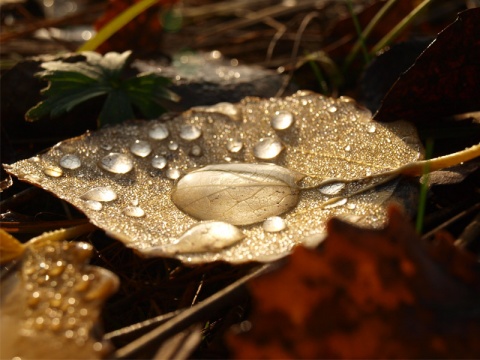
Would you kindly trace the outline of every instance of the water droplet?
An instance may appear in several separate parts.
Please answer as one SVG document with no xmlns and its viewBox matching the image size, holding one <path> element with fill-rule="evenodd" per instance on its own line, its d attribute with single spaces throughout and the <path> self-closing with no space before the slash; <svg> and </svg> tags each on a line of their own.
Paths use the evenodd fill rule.
<svg viewBox="0 0 480 360">
<path fill-rule="evenodd" d="M 168 148 L 173 151 L 175 151 L 179 148 L 179 144 L 178 143 L 174 141 L 170 141 L 168 145 Z"/>
<path fill-rule="evenodd" d="M 266 160 L 273 159 L 278 156 L 283 149 L 281 142 L 274 138 L 261 138 L 254 147 L 253 152 L 255 157 Z"/>
<path fill-rule="evenodd" d="M 326 185 L 325 185 L 319 188 L 319 190 L 322 194 L 327 195 L 336 195 L 345 187 L 345 183 L 341 182 L 335 182 L 337 183 L 333 183 Z"/>
<path fill-rule="evenodd" d="M 110 153 L 110 154 L 102 158 L 99 164 L 100 167 L 109 172 L 117 174 L 123 174 L 127 173 L 133 169 L 133 161 L 131 157 L 125 154 L 117 153 Z"/>
<path fill-rule="evenodd" d="M 91 200 L 101 202 L 108 202 L 117 199 L 117 195 L 114 190 L 109 187 L 97 187 L 91 189 L 82 195 L 81 198 L 83 200 Z"/>
<path fill-rule="evenodd" d="M 348 209 L 353 210 L 356 208 L 356 204 L 352 203 L 348 203 L 346 206 Z"/>
<path fill-rule="evenodd" d="M 163 156 L 159 155 L 155 155 L 157 156 L 153 157 L 151 163 L 154 168 L 159 169 L 164 169 L 167 164 L 167 159 Z"/>
<path fill-rule="evenodd" d="M 132 206 L 138 206 L 139 202 L 140 201 L 136 198 L 135 198 L 130 201 L 130 202 Z"/>
<path fill-rule="evenodd" d="M 184 233 L 174 244 L 167 246 L 150 249 L 152 253 L 173 255 L 180 253 L 194 253 L 212 251 L 218 251 L 227 247 L 231 246 L 241 240 L 245 237 L 244 233 L 238 228 L 231 224 L 219 221 L 213 221 L 209 222 L 204 222 L 196 224 Z"/>
<path fill-rule="evenodd" d="M 332 105 L 328 107 L 327 110 L 327 111 L 331 113 L 335 113 L 337 111 L 337 107 L 333 105 Z"/>
<path fill-rule="evenodd" d="M 134 144 L 131 145 L 130 150 L 134 155 L 136 155 L 140 157 L 145 157 L 149 155 L 151 153 L 152 149 L 151 145 L 147 141 L 141 140 L 136 140 Z"/>
<path fill-rule="evenodd" d="M 227 150 L 232 153 L 237 153 L 241 151 L 243 147 L 243 143 L 241 138 L 240 137 L 236 137 L 234 138 L 229 138 L 227 142 Z"/>
<path fill-rule="evenodd" d="M 60 177 L 63 175 L 63 171 L 60 167 L 54 166 L 48 166 L 44 168 L 43 171 L 47 176 L 54 177 Z"/>
<path fill-rule="evenodd" d="M 264 221 L 262 225 L 263 229 L 267 232 L 279 232 L 285 229 L 286 225 L 285 220 L 278 216 L 273 216 L 268 218 Z"/>
<path fill-rule="evenodd" d="M 202 131 L 201 130 L 198 126 L 192 125 L 183 125 L 180 130 L 180 132 L 179 136 L 183 139 L 189 141 L 191 141 L 197 139 L 202 135 Z"/>
<path fill-rule="evenodd" d="M 81 161 L 79 157 L 75 155 L 71 154 L 67 154 L 60 159 L 59 164 L 61 166 L 66 169 L 74 170 L 75 169 L 79 168 L 81 165 Z"/>
<path fill-rule="evenodd" d="M 168 170 L 167 168 L 166 174 L 167 178 L 172 179 L 170 180 L 175 180 L 181 177 L 181 172 L 179 169 L 175 168 L 169 168 Z"/>
<path fill-rule="evenodd" d="M 349 151 L 351 151 L 351 147 L 352 146 L 348 145 L 343 149 L 348 152 Z"/>
<path fill-rule="evenodd" d="M 368 133 L 374 133 L 376 130 L 376 126 L 374 125 L 370 125 L 367 130 Z"/>
<path fill-rule="evenodd" d="M 282 111 L 276 111 L 274 115 L 272 116 L 271 121 L 271 125 L 273 129 L 278 130 L 283 130 L 287 129 L 292 125 L 294 121 L 294 117 L 292 113 L 288 111 Z"/>
<path fill-rule="evenodd" d="M 103 206 L 101 202 L 93 200 L 86 200 L 85 203 L 86 207 L 91 210 L 99 211 L 102 210 Z"/>
<path fill-rule="evenodd" d="M 191 156 L 198 157 L 202 156 L 203 152 L 202 148 L 198 145 L 193 145 L 190 150 L 189 153 Z"/>
<path fill-rule="evenodd" d="M 105 150 L 108 151 L 112 150 L 112 145 L 108 144 L 102 144 L 100 147 Z"/>
<path fill-rule="evenodd" d="M 345 205 L 347 202 L 348 201 L 347 198 L 343 198 L 333 203 L 327 205 L 323 208 L 328 209 L 333 208 Z"/>
<path fill-rule="evenodd" d="M 211 112 L 215 112 L 223 114 L 228 116 L 234 120 L 239 120 L 239 110 L 237 106 L 231 103 L 227 102 L 221 102 L 209 107 L 208 111 Z"/>
<path fill-rule="evenodd" d="M 137 206 L 130 206 L 126 208 L 123 211 L 125 215 L 132 217 L 141 217 L 145 216 L 145 213 L 143 209 Z"/>
<path fill-rule="evenodd" d="M 178 208 L 188 214 L 198 219 L 224 221 L 236 225 L 246 225 L 261 222 L 271 216 L 277 216 L 291 209 L 297 204 L 300 190 L 297 184 L 303 177 L 301 174 L 273 164 L 253 164 L 232 163 L 226 164 L 210 165 L 200 169 L 192 171 L 179 180 L 172 192 L 171 199 Z"/>
<path fill-rule="evenodd" d="M 155 140 L 161 140 L 166 139 L 169 135 L 169 131 L 166 125 L 162 123 L 157 123 L 151 127 L 148 134 L 150 138 L 154 139 Z"/>
</svg>

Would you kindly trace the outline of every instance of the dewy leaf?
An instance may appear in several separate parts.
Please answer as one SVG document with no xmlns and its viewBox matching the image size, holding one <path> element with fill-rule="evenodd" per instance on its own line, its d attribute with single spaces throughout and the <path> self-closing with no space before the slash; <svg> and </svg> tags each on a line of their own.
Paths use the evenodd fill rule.
<svg viewBox="0 0 480 360">
<path fill-rule="evenodd" d="M 98 320 L 102 303 L 118 288 L 118 279 L 113 273 L 101 268 L 88 265 L 88 261 L 92 251 L 91 245 L 83 242 L 68 242 L 64 240 L 80 233 L 92 230 L 93 226 L 88 224 L 73 228 L 44 234 L 27 242 L 24 246 L 24 251 L 21 257 L 17 257 L 17 264 L 1 281 L 0 314 L 0 334 L 2 342 L 0 349 L 0 358 L 43 359 L 101 359 L 108 350 L 108 343 L 100 341 L 99 336 Z M 4 239 L 2 235 L 1 256 L 4 260 Z"/>
<path fill-rule="evenodd" d="M 68 201 L 85 213 L 90 221 L 127 245 L 144 253 L 150 253 L 152 248 L 168 248 L 201 219 L 248 225 L 235 225 L 246 235 L 243 239 L 222 249 L 199 251 L 184 247 L 181 253 L 174 251 L 170 255 L 186 262 L 199 263 L 220 260 L 232 262 L 265 261 L 284 256 L 298 243 L 313 246 L 323 239 L 326 220 L 333 216 L 347 217 L 366 226 L 381 227 L 385 219 L 385 205 L 396 185 L 387 183 L 380 190 L 358 192 L 383 180 L 368 176 L 395 170 L 421 157 L 421 145 L 412 126 L 404 122 L 382 124 L 372 121 L 370 112 L 359 108 L 350 98 L 333 99 L 309 92 L 301 91 L 291 97 L 267 99 L 247 98 L 238 104 L 223 104 L 210 107 L 194 108 L 180 115 L 167 114 L 154 122 L 134 121 L 110 127 L 62 142 L 44 154 L 6 166 L 7 170 L 21 179 L 37 185 Z M 208 201 L 218 202 L 210 188 L 217 186 L 222 208 L 218 213 L 217 206 L 194 206 L 195 211 L 187 209 L 189 198 L 208 193 Z M 109 198 L 91 199 L 83 196 L 93 188 L 108 189 Z M 82 165 L 74 168 L 62 167 L 61 161 L 66 155 L 77 157 Z M 198 189 L 187 184 L 191 178 L 202 184 Z M 266 210 L 264 216 L 257 210 Z M 213 219 L 209 212 L 216 213 Z"/>
<path fill-rule="evenodd" d="M 131 50 L 120 54 L 116 53 L 108 53 L 103 56 L 93 52 L 83 52 L 85 61 L 72 63 L 57 61 L 46 62 L 41 65 L 45 70 L 35 75 L 49 82 L 47 88 L 43 89 L 42 93 L 46 98 L 26 113 L 26 120 L 35 121 L 47 116 L 54 118 L 63 115 L 85 101 L 101 96 L 107 96 L 99 117 L 100 124 L 113 123 L 118 123 L 128 119 L 134 119 L 134 106 L 145 116 L 149 118 L 157 117 L 164 112 L 162 100 L 175 100 L 175 96 L 164 87 L 169 82 L 166 78 L 153 74 L 141 74 L 129 79 L 123 79 L 122 75 L 131 55 Z"/>
</svg>

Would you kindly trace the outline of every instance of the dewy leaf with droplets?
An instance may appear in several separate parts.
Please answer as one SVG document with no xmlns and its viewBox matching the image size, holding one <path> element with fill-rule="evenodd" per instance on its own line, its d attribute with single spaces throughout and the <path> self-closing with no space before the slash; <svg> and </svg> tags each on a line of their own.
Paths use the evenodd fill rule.
<svg viewBox="0 0 480 360">
<path fill-rule="evenodd" d="M 16 267 L 1 281 L 0 314 L 0 333 L 1 339 L 0 358 L 5 359 L 96 359 L 103 358 L 108 344 L 100 341 L 94 336 L 99 336 L 98 321 L 102 304 L 118 287 L 118 278 L 112 273 L 102 268 L 88 265 L 92 249 L 92 245 L 82 242 L 58 241 L 62 236 L 75 228 L 43 234 L 23 245 L 23 253 L 18 253 Z M 2 245 L 6 240 L 10 245 L 14 239 L 3 232 L 0 237 Z M 5 247 L 1 246 L 0 254 L 3 262 L 9 259 L 4 254 Z M 87 232 L 92 230 L 92 225 L 83 225 L 76 229 L 85 228 Z"/>
<path fill-rule="evenodd" d="M 170 196 L 182 186 L 182 176 L 203 174 L 211 169 L 221 170 L 222 188 L 234 185 L 240 175 L 229 164 L 247 168 L 248 177 L 262 183 L 260 194 L 250 194 L 259 204 L 277 207 L 266 197 L 276 173 L 290 174 L 291 180 L 282 179 L 288 205 L 282 210 L 263 216 L 254 215 L 252 225 L 236 225 L 246 237 L 222 249 L 200 252 L 184 250 L 171 255 L 185 262 L 198 263 L 222 260 L 237 263 L 249 261 L 268 261 L 288 254 L 296 244 L 316 245 L 323 237 L 325 220 L 333 216 L 348 217 L 366 226 L 381 227 L 385 218 L 385 201 L 392 193 L 394 186 L 386 186 L 379 192 L 371 191 L 353 196 L 348 196 L 373 181 L 345 182 L 396 168 L 420 158 L 421 147 L 414 128 L 405 122 L 382 124 L 372 122 L 370 112 L 361 109 L 349 98 L 333 99 L 309 92 L 302 91 L 290 97 L 269 99 L 247 98 L 238 104 L 195 108 L 177 116 L 167 115 L 156 121 L 135 121 L 111 127 L 60 143 L 44 154 L 6 166 L 7 170 L 21 179 L 42 187 L 73 204 L 89 217 L 90 221 L 127 245 L 147 254 L 153 248 L 174 245 L 182 235 L 201 221 L 178 208 Z M 131 152 L 132 144 L 148 142 L 152 150 L 146 157 Z M 75 155 L 82 165 L 74 169 L 62 167 L 61 160 L 67 155 Z M 102 202 L 85 195 L 98 188 L 108 193 L 111 200 Z M 289 118 L 293 119 L 290 125 L 276 126 L 278 116 Z M 44 170 L 53 167 L 62 168 L 61 176 L 48 175 Z M 236 192 L 231 193 L 234 208 L 240 202 L 247 203 Z M 269 163 L 276 164 L 276 170 L 267 174 L 260 171 Z M 340 179 L 319 188 L 310 188 L 329 178 Z M 262 220 L 273 216 L 279 216 L 272 228 L 271 219 L 263 227 Z M 295 196 L 297 176 L 292 173 L 306 176 L 299 182 L 299 193 Z M 242 217 L 250 210 L 246 207 L 236 214 Z M 101 166 L 104 158 L 109 159 L 108 166 Z M 124 171 L 132 161 L 133 166 L 128 172 Z M 134 212 L 128 211 L 132 206 L 140 208 Z M 180 196 L 188 199 L 188 192 Z M 223 218 L 210 220 L 227 221 Z"/>
</svg>

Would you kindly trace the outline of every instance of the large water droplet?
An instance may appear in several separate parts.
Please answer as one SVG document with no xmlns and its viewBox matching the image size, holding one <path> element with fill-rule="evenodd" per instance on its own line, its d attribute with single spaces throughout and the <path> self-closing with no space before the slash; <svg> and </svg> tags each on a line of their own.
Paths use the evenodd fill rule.
<svg viewBox="0 0 480 360">
<path fill-rule="evenodd" d="M 202 132 L 200 128 L 194 125 L 183 125 L 180 130 L 180 132 L 179 136 L 183 139 L 189 141 L 191 141 L 199 138 L 202 134 Z"/>
<path fill-rule="evenodd" d="M 102 158 L 99 164 L 100 167 L 109 172 L 117 174 L 123 174 L 127 173 L 133 169 L 133 161 L 131 157 L 125 154 L 119 153 L 110 153 L 110 154 Z"/>
<path fill-rule="evenodd" d="M 243 142 L 241 138 L 239 137 L 235 137 L 233 138 L 229 138 L 227 142 L 227 150 L 232 153 L 237 153 L 241 151 L 243 147 Z"/>
<path fill-rule="evenodd" d="M 286 225 L 285 220 L 278 216 L 273 216 L 268 218 L 264 221 L 262 225 L 263 229 L 267 232 L 279 232 L 285 229 Z"/>
<path fill-rule="evenodd" d="M 283 149 L 281 142 L 274 138 L 268 137 L 270 138 L 264 138 L 260 139 L 254 147 L 253 152 L 255 157 L 266 160 L 273 159 L 278 156 Z"/>
<path fill-rule="evenodd" d="M 207 108 L 209 113 L 210 112 L 215 112 L 223 114 L 228 116 L 233 120 L 239 120 L 239 111 L 237 106 L 231 103 L 225 102 L 221 102 Z"/>
<path fill-rule="evenodd" d="M 319 188 L 319 190 L 322 194 L 327 195 L 336 195 L 345 187 L 345 183 L 341 182 L 335 182 L 337 183 L 333 183 L 326 185 L 325 185 Z"/>
<path fill-rule="evenodd" d="M 100 211 L 103 207 L 102 203 L 98 201 L 92 200 L 87 200 L 84 202 L 87 208 L 91 210 Z"/>
<path fill-rule="evenodd" d="M 292 113 L 291 112 L 282 110 L 283 111 L 276 111 L 274 115 L 272 116 L 271 121 L 271 126 L 276 130 L 283 130 L 287 129 L 292 125 L 294 121 L 294 117 Z"/>
<path fill-rule="evenodd" d="M 162 123 L 159 123 L 152 126 L 149 131 L 149 137 L 155 140 L 161 140 L 166 139 L 169 135 L 169 131 L 166 125 Z"/>
<path fill-rule="evenodd" d="M 63 175 L 63 171 L 60 167 L 54 166 L 48 166 L 44 168 L 43 171 L 47 176 L 54 177 L 60 177 Z"/>
<path fill-rule="evenodd" d="M 138 156 L 141 157 L 145 157 L 149 155 L 151 153 L 152 149 L 151 145 L 147 141 L 141 140 L 137 140 L 131 145 L 130 150 L 133 154 Z"/>
<path fill-rule="evenodd" d="M 125 208 L 123 212 L 126 215 L 132 217 L 141 217 L 145 216 L 145 213 L 143 209 L 137 206 L 130 206 L 126 208 Z"/>
<path fill-rule="evenodd" d="M 153 157 L 151 163 L 154 168 L 159 169 L 164 169 L 167 164 L 167 159 L 163 156 L 159 155 L 155 155 L 157 156 Z"/>
<path fill-rule="evenodd" d="M 109 187 L 97 187 L 89 190 L 81 196 L 82 201 L 83 200 L 91 200 L 101 202 L 108 202 L 117 199 L 117 195 L 114 190 Z"/>
<path fill-rule="evenodd" d="M 79 168 L 81 165 L 81 161 L 79 157 L 75 155 L 71 154 L 67 154 L 60 159 L 59 164 L 61 166 L 66 169 L 74 170 L 75 169 Z"/>
<path fill-rule="evenodd" d="M 181 172 L 179 169 L 175 168 L 168 168 L 165 174 L 167 177 L 168 178 L 172 180 L 176 180 L 176 179 L 180 178 L 181 174 Z"/>
<path fill-rule="evenodd" d="M 203 222 L 193 226 L 188 230 L 173 244 L 168 246 L 153 248 L 150 252 L 157 255 L 164 254 L 172 255 L 180 253 L 194 253 L 212 251 L 219 251 L 236 243 L 245 237 L 244 233 L 238 228 L 231 224 L 219 221 L 212 221 L 210 222 Z"/>
<path fill-rule="evenodd" d="M 271 216 L 277 216 L 291 209 L 297 204 L 300 190 L 296 183 L 302 179 L 303 175 L 279 166 L 271 164 L 252 164 L 233 163 L 229 164 L 210 165 L 190 172 L 179 180 L 172 192 L 171 198 L 175 205 L 184 212 L 198 219 L 224 221 L 236 225 L 246 225 L 260 222 Z"/>
</svg>

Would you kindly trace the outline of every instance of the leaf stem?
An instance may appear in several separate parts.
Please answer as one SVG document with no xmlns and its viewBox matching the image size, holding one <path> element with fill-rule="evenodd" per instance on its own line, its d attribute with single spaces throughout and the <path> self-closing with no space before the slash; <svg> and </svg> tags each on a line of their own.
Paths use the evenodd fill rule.
<svg viewBox="0 0 480 360">
<path fill-rule="evenodd" d="M 380 21 L 384 16 L 397 1 L 398 0 L 389 0 L 375 15 L 362 32 L 350 51 L 345 62 L 344 67 L 344 71 L 350 66 L 354 59 L 357 55 L 361 47 L 365 47 L 365 41 L 368 37 L 374 28 Z"/>
<path fill-rule="evenodd" d="M 372 55 L 374 55 L 384 47 L 387 45 L 400 35 L 400 34 L 421 12 L 423 10 L 430 4 L 431 0 L 424 0 L 403 19 L 373 47 L 370 53 Z"/>
<path fill-rule="evenodd" d="M 143 0 L 136 3 L 125 10 L 120 14 L 113 19 L 102 28 L 98 32 L 95 36 L 86 42 L 77 49 L 77 52 L 88 51 L 93 51 L 96 49 L 104 42 L 137 16 L 144 11 L 154 5 L 158 3 L 158 0 Z"/>
</svg>

